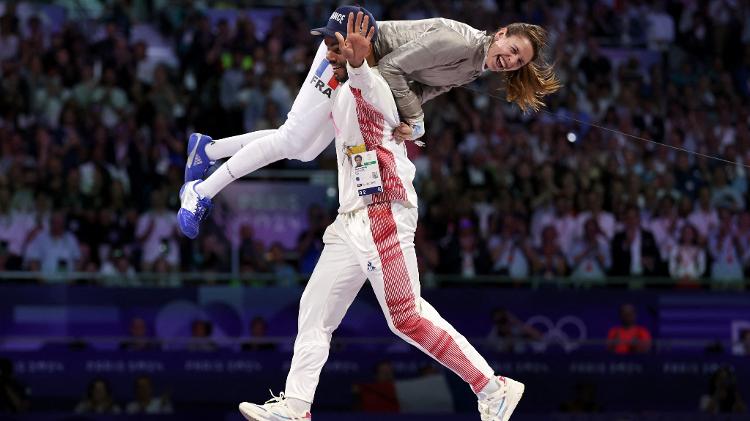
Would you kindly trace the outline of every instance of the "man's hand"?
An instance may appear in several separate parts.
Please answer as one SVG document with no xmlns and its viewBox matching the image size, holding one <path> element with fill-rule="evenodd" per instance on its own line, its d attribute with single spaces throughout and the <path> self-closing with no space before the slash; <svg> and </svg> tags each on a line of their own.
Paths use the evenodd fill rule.
<svg viewBox="0 0 750 421">
<path fill-rule="evenodd" d="M 410 140 L 413 132 L 411 126 L 406 123 L 402 122 L 393 130 L 393 136 L 398 142 L 402 142 L 408 140 Z"/>
<path fill-rule="evenodd" d="M 421 138 L 425 133 L 424 126 L 424 122 L 421 120 L 411 125 L 402 121 L 394 130 L 392 134 L 395 139 L 399 142 L 402 142 L 408 140 L 415 140 Z"/>
<path fill-rule="evenodd" d="M 345 40 L 339 32 L 335 34 L 339 43 L 339 47 L 344 57 L 352 67 L 358 68 L 363 64 L 364 60 L 369 54 L 371 41 L 374 35 L 375 29 L 369 26 L 369 17 L 360 11 L 357 14 L 355 22 L 353 13 L 349 13 L 347 25 L 347 35 Z"/>
</svg>

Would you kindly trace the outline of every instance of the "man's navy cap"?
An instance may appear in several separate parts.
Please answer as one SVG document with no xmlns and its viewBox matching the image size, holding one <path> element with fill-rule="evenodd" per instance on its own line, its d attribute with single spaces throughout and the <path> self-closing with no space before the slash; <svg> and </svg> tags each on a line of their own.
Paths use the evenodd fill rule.
<svg viewBox="0 0 750 421">
<path fill-rule="evenodd" d="M 325 27 L 317 28 L 311 30 L 311 35 L 322 36 L 326 36 L 335 37 L 335 33 L 338 32 L 342 34 L 346 38 L 348 17 L 349 13 L 353 13 L 356 19 L 357 13 L 361 11 L 367 16 L 369 16 L 369 26 L 375 28 L 373 39 L 374 42 L 378 34 L 377 22 L 372 13 L 363 7 L 355 6 L 340 6 L 331 15 Z"/>
</svg>

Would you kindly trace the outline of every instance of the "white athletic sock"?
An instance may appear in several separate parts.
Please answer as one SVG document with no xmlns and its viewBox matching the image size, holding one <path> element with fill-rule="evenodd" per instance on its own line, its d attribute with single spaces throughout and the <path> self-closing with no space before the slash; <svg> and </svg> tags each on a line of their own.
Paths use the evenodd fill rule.
<svg viewBox="0 0 750 421">
<path fill-rule="evenodd" d="M 281 159 L 286 158 L 281 152 L 282 148 L 277 148 L 275 144 L 279 141 L 277 131 L 273 131 L 270 135 L 254 139 L 251 143 L 247 144 L 217 169 L 205 180 L 196 186 L 196 190 L 201 197 L 213 198 L 226 186 L 236 179 L 240 178 L 250 173 Z M 258 132 L 248 133 L 253 134 Z"/>
<path fill-rule="evenodd" d="M 478 398 L 481 400 L 485 399 L 492 394 L 498 391 L 502 386 L 498 378 L 493 376 L 487 384 L 481 391 L 477 393 Z"/>
<path fill-rule="evenodd" d="M 270 129 L 268 130 L 261 130 L 247 133 L 240 135 L 214 140 L 206 146 L 205 151 L 210 160 L 215 160 L 233 156 L 245 146 L 258 139 L 272 134 L 277 130 L 273 129 Z"/>
<path fill-rule="evenodd" d="M 292 411 L 297 414 L 304 414 L 311 411 L 311 403 L 295 398 L 287 397 L 286 400 L 287 404 Z"/>
</svg>

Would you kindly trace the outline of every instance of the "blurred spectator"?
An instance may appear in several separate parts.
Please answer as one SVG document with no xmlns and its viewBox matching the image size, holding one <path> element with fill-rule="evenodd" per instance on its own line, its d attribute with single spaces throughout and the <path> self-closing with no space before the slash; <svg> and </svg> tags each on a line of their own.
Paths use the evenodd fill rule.
<svg viewBox="0 0 750 421">
<path fill-rule="evenodd" d="M 201 270 L 208 272 L 228 272 L 230 267 L 229 258 L 230 254 L 225 241 L 222 241 L 216 233 L 208 233 L 200 237 L 200 244 L 198 253 L 196 257 L 197 263 Z"/>
<path fill-rule="evenodd" d="M 40 271 L 47 276 L 62 272 L 73 272 L 77 270 L 81 255 L 78 242 L 73 234 L 65 228 L 65 215 L 61 212 L 56 212 L 51 216 L 49 230 L 44 230 L 39 224 L 34 230 L 37 234 L 29 234 L 35 237 L 30 242 L 26 251 L 25 258 L 26 266 L 32 271 Z"/>
<path fill-rule="evenodd" d="M 698 242 L 700 244 L 704 244 L 709 234 L 717 228 L 719 224 L 718 214 L 711 202 L 710 192 L 708 187 L 704 187 L 699 190 L 698 199 L 698 205 L 688 218 L 688 222 L 696 228 L 699 235 Z"/>
<path fill-rule="evenodd" d="M 582 237 L 585 231 L 584 226 L 587 221 L 592 218 L 596 221 L 602 233 L 608 242 L 614 238 L 616 221 L 613 214 L 603 209 L 603 203 L 604 199 L 602 193 L 597 190 L 593 190 L 586 195 L 587 205 L 587 209 L 578 214 L 577 219 L 578 226 L 576 232 L 576 237 Z"/>
<path fill-rule="evenodd" d="M 525 223 L 522 218 L 518 218 L 508 213 L 503 219 L 501 225 L 501 231 L 497 234 L 491 236 L 488 242 L 488 247 L 493 263 L 491 273 L 510 277 L 512 279 L 527 279 L 530 273 L 530 257 L 534 252 L 531 246 L 530 241 L 527 237 Z"/>
<path fill-rule="evenodd" d="M 15 376 L 13 362 L 6 358 L 0 358 L 0 414 L 9 414 L 26 412 L 30 406 L 29 398 L 30 394 L 29 389 L 22 384 Z"/>
<path fill-rule="evenodd" d="M 122 412 L 120 407 L 114 400 L 109 383 L 104 378 L 95 378 L 89 383 L 85 397 L 75 406 L 75 413 L 80 414 L 115 415 Z"/>
<path fill-rule="evenodd" d="M 750 270 L 750 212 L 745 211 L 737 215 L 737 223 L 735 227 L 736 236 L 739 238 L 740 244 L 744 252 L 741 257 L 743 266 L 746 270 Z"/>
<path fill-rule="evenodd" d="M 7 271 L 11 270 L 11 266 L 9 262 L 11 258 L 8 251 L 8 245 L 6 240 L 0 240 L 0 271 Z"/>
<path fill-rule="evenodd" d="M 267 269 L 263 244 L 255 238 L 252 226 L 248 224 L 245 224 L 240 227 L 240 236 L 239 255 L 241 268 L 241 272 L 265 272 Z"/>
<path fill-rule="evenodd" d="M 33 215 L 29 212 L 12 211 L 10 207 L 11 196 L 10 191 L 7 187 L 0 184 L 0 247 L 3 251 L 6 260 L 3 266 L 0 270 L 20 270 L 22 266 L 22 256 L 28 240 L 28 235 L 34 227 L 34 220 Z"/>
<path fill-rule="evenodd" d="M 656 3 L 649 6 L 645 18 L 647 29 L 646 37 L 648 44 L 648 48 L 652 50 L 662 51 L 666 51 L 675 39 L 676 32 L 674 19 L 667 13 L 664 1 L 657 1 Z"/>
<path fill-rule="evenodd" d="M 726 166 L 717 166 L 713 172 L 712 182 L 711 201 L 714 206 L 721 204 L 727 205 L 736 210 L 745 209 L 746 204 L 744 197 L 748 189 L 748 177 L 745 168 L 738 158 L 735 168 L 733 180 L 728 179 Z"/>
<path fill-rule="evenodd" d="M 718 227 L 712 231 L 709 238 L 708 249 L 712 259 L 711 268 L 711 279 L 713 285 L 727 285 L 742 286 L 743 282 L 743 272 L 742 257 L 745 253 L 739 233 L 735 227 L 732 219 L 732 215 L 729 209 L 725 207 L 720 207 L 718 211 Z"/>
<path fill-rule="evenodd" d="M 440 263 L 440 250 L 437 244 L 428 237 L 428 231 L 422 224 L 418 224 L 415 232 L 415 236 L 414 240 L 418 266 L 420 277 L 420 282 L 426 286 L 435 286 L 434 275 L 439 271 Z"/>
<path fill-rule="evenodd" d="M 101 107 L 101 116 L 103 125 L 110 129 L 114 128 L 119 122 L 122 114 L 128 104 L 128 99 L 126 94 L 117 84 L 115 69 L 111 67 L 103 69 L 101 81 L 92 94 L 92 101 Z"/>
<path fill-rule="evenodd" d="M 317 205 L 313 205 L 308 210 L 308 224 L 307 228 L 299 237 L 297 244 L 297 250 L 300 257 L 300 273 L 307 274 L 312 273 L 322 251 L 323 245 L 322 238 L 324 232 L 328 225 L 328 219 L 323 209 Z"/>
<path fill-rule="evenodd" d="M 661 256 L 669 256 L 676 243 L 676 234 L 684 221 L 680 219 L 674 200 L 671 196 L 664 196 L 659 200 L 658 209 L 651 221 L 649 227 L 656 241 Z"/>
<path fill-rule="evenodd" d="M 699 407 L 702 412 L 713 414 L 742 413 L 746 413 L 747 409 L 737 384 L 737 378 L 735 372 L 729 367 L 721 367 L 711 375 L 708 393 L 700 398 L 700 402 Z"/>
<path fill-rule="evenodd" d="M 125 412 L 130 415 L 135 414 L 171 414 L 173 411 L 172 405 L 168 395 L 165 394 L 160 397 L 153 396 L 153 386 L 151 378 L 145 375 L 141 375 L 135 380 L 134 391 L 135 399 L 127 404 Z"/>
<path fill-rule="evenodd" d="M 276 350 L 276 344 L 272 342 L 263 340 L 267 335 L 267 323 L 264 318 L 257 316 L 252 319 L 249 326 L 249 335 L 251 340 L 242 344 L 241 349 L 244 351 L 271 351 Z"/>
<path fill-rule="evenodd" d="M 596 387 L 593 383 L 585 382 L 580 382 L 575 385 L 575 394 L 571 400 L 564 402 L 560 405 L 560 411 L 566 413 L 597 413 L 602 411 L 601 405 L 597 403 L 597 392 Z"/>
<path fill-rule="evenodd" d="M 636 324 L 637 318 L 635 307 L 631 304 L 623 304 L 620 308 L 620 315 L 621 325 L 610 328 L 607 337 L 607 349 L 617 354 L 631 354 L 646 353 L 650 351 L 652 343 L 651 335 L 649 331 L 646 327 Z"/>
<path fill-rule="evenodd" d="M 163 258 L 170 271 L 175 269 L 179 262 L 178 248 L 176 240 L 177 234 L 177 224 L 174 212 L 166 208 L 166 194 L 161 191 L 153 191 L 151 195 L 151 209 L 140 216 L 137 223 L 136 232 L 137 240 L 142 244 L 142 271 L 155 271 L 155 264 L 159 258 Z"/>
<path fill-rule="evenodd" d="M 484 243 L 479 237 L 474 225 L 469 219 L 463 218 L 458 222 L 458 231 L 456 236 L 451 237 L 440 258 L 443 273 L 454 274 L 459 274 L 465 278 L 489 274 L 490 268 L 490 259 Z"/>
<path fill-rule="evenodd" d="M 271 272 L 274 274 L 276 286 L 289 287 L 298 285 L 297 276 L 298 278 L 297 272 L 293 266 L 286 261 L 286 252 L 284 249 L 282 244 L 278 242 L 274 242 L 269 248 L 268 257 L 268 262 Z"/>
<path fill-rule="evenodd" d="M 740 331 L 739 336 L 739 341 L 733 345 L 732 350 L 734 355 L 750 356 L 750 328 L 745 328 Z"/>
<path fill-rule="evenodd" d="M 158 341 L 152 338 L 148 331 L 148 326 L 145 320 L 139 317 L 135 317 L 131 319 L 129 326 L 129 338 L 121 343 L 119 347 L 121 350 L 132 351 L 137 351 L 156 350 L 160 349 L 160 345 Z"/>
<path fill-rule="evenodd" d="M 631 206 L 625 211 L 624 230 L 613 237 L 611 250 L 612 256 L 612 266 L 609 274 L 615 276 L 654 276 L 658 274 L 660 261 L 658 248 L 652 233 L 642 227 L 638 208 Z"/>
<path fill-rule="evenodd" d="M 548 213 L 534 221 L 536 226 L 532 225 L 532 232 L 535 236 L 536 244 L 544 246 L 543 242 L 542 233 L 547 226 L 554 226 L 557 236 L 557 242 L 562 250 L 568 250 L 577 233 L 577 224 L 570 198 L 560 194 L 555 201 L 555 208 L 554 213 Z"/>
<path fill-rule="evenodd" d="M 213 326 L 212 322 L 208 320 L 196 319 L 191 324 L 191 332 L 190 339 L 186 348 L 191 351 L 214 351 L 218 349 L 217 344 L 211 339 L 213 331 Z"/>
<path fill-rule="evenodd" d="M 13 16 L 6 14 L 0 17 L 0 62 L 15 57 L 19 49 L 20 39 L 17 32 L 18 28 L 17 22 L 14 24 Z"/>
<path fill-rule="evenodd" d="M 353 386 L 353 391 L 356 397 L 356 409 L 365 412 L 399 412 L 399 403 L 396 391 L 394 371 L 391 361 L 381 361 L 375 367 L 375 376 L 372 382 L 364 383 L 358 383 Z"/>
<path fill-rule="evenodd" d="M 598 42 L 594 38 L 590 38 L 588 42 L 588 48 L 585 55 L 581 59 L 579 62 L 578 67 L 581 71 L 581 75 L 585 77 L 585 83 L 593 84 L 604 83 L 609 79 L 609 76 L 612 69 L 611 61 L 601 53 Z"/>
<path fill-rule="evenodd" d="M 567 272 L 567 260 L 558 242 L 558 235 L 554 226 L 548 225 L 542 231 L 541 247 L 536 250 L 532 257 L 533 266 L 535 275 L 540 276 L 546 279 L 553 279 L 565 276 Z"/>
<path fill-rule="evenodd" d="M 524 353 L 535 342 L 541 341 L 543 338 L 542 334 L 536 329 L 527 325 L 506 309 L 497 309 L 493 314 L 493 326 L 487 338 L 488 344 L 493 351 L 505 353 Z"/>
<path fill-rule="evenodd" d="M 672 250 L 669 257 L 669 270 L 670 276 L 677 281 L 680 286 L 695 286 L 697 281 L 701 278 L 706 268 L 706 255 L 704 249 L 698 245 L 698 236 L 697 231 L 691 224 L 685 224 L 682 229 L 678 243 Z"/>
<path fill-rule="evenodd" d="M 105 284 L 116 286 L 137 286 L 141 284 L 135 270 L 131 264 L 128 257 L 123 249 L 117 248 L 111 251 L 110 258 L 103 263 L 100 271 L 105 279 Z"/>
<path fill-rule="evenodd" d="M 605 281 L 606 274 L 611 264 L 609 245 L 606 235 L 599 227 L 596 220 L 592 218 L 586 221 L 584 225 L 584 233 L 583 238 L 573 243 L 568 256 L 569 265 L 572 269 L 571 278 L 575 280 L 580 279 Z"/>
</svg>

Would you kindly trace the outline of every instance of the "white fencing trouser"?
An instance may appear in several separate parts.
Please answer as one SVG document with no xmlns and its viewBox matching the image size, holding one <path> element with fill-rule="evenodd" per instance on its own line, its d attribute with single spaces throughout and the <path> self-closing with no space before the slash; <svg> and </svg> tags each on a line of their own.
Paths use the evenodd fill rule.
<svg viewBox="0 0 750 421">
<path fill-rule="evenodd" d="M 327 51 L 326 43 L 321 42 L 309 71 L 297 95 L 285 122 L 277 129 L 263 130 L 217 140 L 218 147 L 214 148 L 221 153 L 213 152 L 211 146 L 207 146 L 207 155 L 213 160 L 232 156 L 202 183 L 203 194 L 213 197 L 227 185 L 233 181 L 281 159 L 295 159 L 303 161 L 310 161 L 317 157 L 334 139 L 334 127 L 330 118 L 335 90 L 318 79 L 316 73 L 325 67 L 324 61 Z"/>
<path fill-rule="evenodd" d="M 440 316 L 438 312 L 420 296 L 420 287 L 414 243 L 414 235 L 417 224 L 417 209 L 405 207 L 396 203 L 380 203 L 346 214 L 340 214 L 327 229 L 323 238 L 325 245 L 319 260 L 301 298 L 297 336 L 294 347 L 294 353 L 284 395 L 312 403 L 321 370 L 327 359 L 332 335 L 368 277 L 391 330 L 400 337 L 429 355 L 458 375 L 471 386 L 475 393 L 480 391 L 494 375 L 493 370 L 468 341 Z"/>
</svg>

